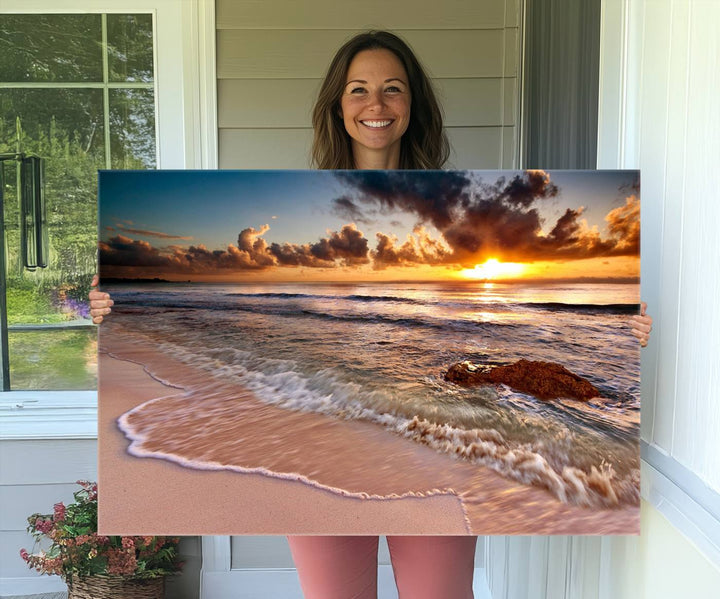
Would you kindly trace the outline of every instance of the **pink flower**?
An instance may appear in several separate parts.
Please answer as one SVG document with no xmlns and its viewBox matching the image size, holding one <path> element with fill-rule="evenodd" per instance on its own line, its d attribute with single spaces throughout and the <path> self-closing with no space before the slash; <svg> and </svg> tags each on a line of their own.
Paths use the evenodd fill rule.
<svg viewBox="0 0 720 599">
<path fill-rule="evenodd" d="M 63 521 L 65 518 L 66 513 L 66 509 L 65 505 L 61 502 L 54 504 L 54 519 L 56 522 Z"/>
<path fill-rule="evenodd" d="M 20 556 L 24 561 L 28 562 L 30 557 L 26 549 L 25 550 L 24 548 L 20 550 Z"/>
<path fill-rule="evenodd" d="M 35 528 L 43 534 L 47 534 L 53 527 L 53 522 L 50 520 L 46 520 L 42 518 L 37 518 L 35 522 Z"/>
<path fill-rule="evenodd" d="M 107 554 L 108 560 L 108 573 L 118 575 L 130 575 L 134 573 L 137 566 L 137 561 L 134 552 L 129 552 L 128 550 L 118 549 L 109 549 Z"/>
<path fill-rule="evenodd" d="M 121 541 L 122 545 L 122 547 L 127 549 L 131 549 L 135 547 L 135 543 L 133 539 L 128 537 L 123 537 Z"/>
</svg>

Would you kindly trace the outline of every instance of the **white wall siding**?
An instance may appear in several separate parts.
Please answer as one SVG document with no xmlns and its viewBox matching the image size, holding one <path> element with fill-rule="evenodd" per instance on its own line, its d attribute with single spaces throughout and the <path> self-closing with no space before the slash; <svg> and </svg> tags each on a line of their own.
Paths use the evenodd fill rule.
<svg viewBox="0 0 720 599">
<path fill-rule="evenodd" d="M 442 3 L 402 1 L 390 3 L 318 0 L 302 4 L 286 1 L 279 5 L 242 1 L 219 0 L 217 4 L 217 49 L 219 160 L 220 168 L 308 168 L 311 137 L 310 114 L 319 85 L 334 51 L 355 33 L 372 27 L 396 30 L 413 46 L 437 85 L 445 114 L 445 122 L 453 149 L 449 166 L 460 168 L 511 168 L 517 164 L 518 84 L 521 46 L 519 0 L 454 1 Z M 377 23 L 377 14 L 382 14 L 382 23 Z"/>
<path fill-rule="evenodd" d="M 683 243 L 680 267 L 678 308 L 679 312 L 677 375 L 674 434 L 671 452 L 676 459 L 698 474 L 716 490 L 720 490 L 720 312 L 714 304 L 720 296 L 720 240 L 716 230 L 720 219 L 720 195 L 718 191 L 717 171 L 720 160 L 720 34 L 720 3 L 707 0 L 689 8 L 689 28 L 683 34 L 688 40 L 676 50 L 687 59 L 687 73 L 679 82 L 685 86 L 689 111 L 680 105 L 670 114 L 669 121 L 686 118 L 685 133 L 681 139 L 668 139 L 668 166 L 684 160 L 686 178 L 682 198 L 682 235 Z M 676 203 L 680 199 L 669 195 L 666 203 Z M 671 278 L 673 273 L 670 266 L 665 270 Z"/>
<path fill-rule="evenodd" d="M 446 0 L 441 3 L 424 2 L 411 5 L 408 1 L 388 2 L 384 0 L 366 0 L 362 2 L 338 2 L 334 0 L 315 0 L 311 3 L 307 2 L 285 1 L 280 9 L 277 3 L 266 3 L 249 0 L 220 0 L 217 5 L 217 26 L 222 29 L 346 29 L 359 23 L 363 26 L 395 30 L 404 29 L 460 29 L 469 27 L 477 29 L 502 27 L 506 25 L 518 26 L 518 3 L 493 0 Z"/>
<path fill-rule="evenodd" d="M 625 128 L 627 152 L 621 157 L 623 166 L 641 168 L 643 191 L 643 293 L 656 320 L 656 330 L 643 362 L 643 438 L 704 480 L 712 488 L 720 492 L 720 452 L 716 443 L 720 435 L 720 404 L 717 400 L 720 377 L 720 317 L 711 302 L 720 294 L 720 244 L 714 228 L 720 217 L 715 170 L 720 156 L 720 115 L 717 100 L 720 95 L 720 3 L 710 0 L 639 0 L 631 4 L 629 23 L 638 43 L 629 45 L 629 67 L 627 73 Z"/>
<path fill-rule="evenodd" d="M 27 517 L 33 513 L 52 513 L 54 504 L 61 501 L 72 502 L 74 492 L 79 488 L 75 483 L 78 479 L 95 480 L 97 470 L 97 441 L 81 439 L 77 440 L 4 440 L 0 441 L 0 503 L 3 507 L 0 513 L 0 580 L 12 590 L 14 582 L 37 577 L 18 556 L 20 548 L 33 549 L 33 539 L 26 531 Z M 57 578 L 55 587 L 63 590 L 64 584 Z"/>
</svg>

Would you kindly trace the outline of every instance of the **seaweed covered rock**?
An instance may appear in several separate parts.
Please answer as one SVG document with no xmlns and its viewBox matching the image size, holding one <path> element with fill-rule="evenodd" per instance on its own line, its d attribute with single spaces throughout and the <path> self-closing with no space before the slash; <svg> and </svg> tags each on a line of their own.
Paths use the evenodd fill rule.
<svg viewBox="0 0 720 599">
<path fill-rule="evenodd" d="M 541 399 L 572 398 L 585 401 L 600 395 L 600 391 L 585 379 L 571 372 L 561 365 L 553 362 L 531 361 L 522 359 L 510 365 L 491 367 L 476 366 L 467 361 L 455 364 L 446 372 L 445 379 L 461 386 L 468 387 L 485 384 L 504 384 L 517 391 L 529 394 Z"/>
</svg>

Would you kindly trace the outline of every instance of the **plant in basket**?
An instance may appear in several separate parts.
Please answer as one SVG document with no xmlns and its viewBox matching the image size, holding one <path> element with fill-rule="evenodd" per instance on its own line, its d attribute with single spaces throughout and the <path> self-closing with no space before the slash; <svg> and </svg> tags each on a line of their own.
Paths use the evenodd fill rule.
<svg viewBox="0 0 720 599">
<path fill-rule="evenodd" d="M 178 558 L 178 539 L 154 536 L 106 536 L 97 534 L 97 483 L 77 481 L 81 488 L 74 493 L 75 502 L 68 505 L 56 503 L 52 514 L 33 514 L 28 517 L 28 532 L 36 539 L 32 554 L 21 548 L 20 555 L 27 564 L 42 574 L 59 575 L 68 583 L 69 597 L 74 599 L 112 597 L 140 599 L 162 597 L 165 576 L 179 572 L 182 566 Z"/>
</svg>

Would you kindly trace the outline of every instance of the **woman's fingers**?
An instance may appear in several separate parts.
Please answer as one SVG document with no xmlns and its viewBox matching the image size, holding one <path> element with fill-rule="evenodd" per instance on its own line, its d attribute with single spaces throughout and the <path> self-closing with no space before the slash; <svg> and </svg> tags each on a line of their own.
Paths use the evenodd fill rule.
<svg viewBox="0 0 720 599">
<path fill-rule="evenodd" d="M 641 305 L 641 314 L 631 317 L 631 331 L 634 336 L 639 339 L 641 346 L 643 347 L 647 346 L 649 335 L 652 329 L 652 318 L 645 313 L 646 305 L 643 301 Z"/>
<path fill-rule="evenodd" d="M 90 313 L 93 323 L 98 324 L 102 322 L 104 316 L 110 313 L 114 302 L 108 293 L 102 292 L 96 289 L 92 289 L 89 293 Z M 93 278 L 91 283 L 91 287 L 97 287 L 99 280 L 97 273 Z"/>
</svg>

